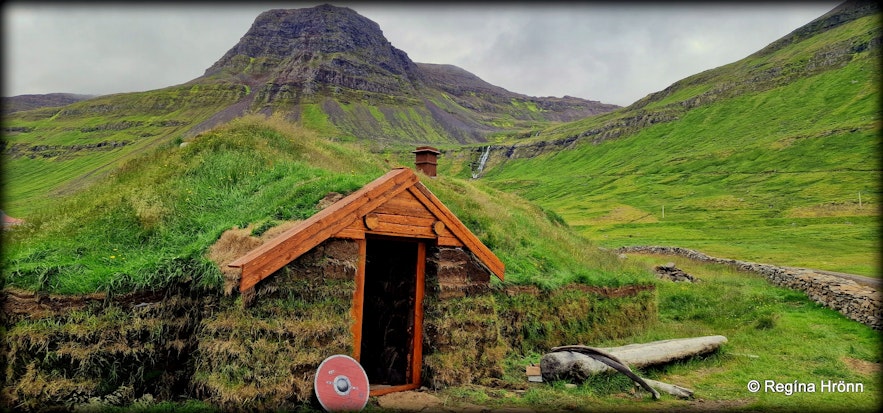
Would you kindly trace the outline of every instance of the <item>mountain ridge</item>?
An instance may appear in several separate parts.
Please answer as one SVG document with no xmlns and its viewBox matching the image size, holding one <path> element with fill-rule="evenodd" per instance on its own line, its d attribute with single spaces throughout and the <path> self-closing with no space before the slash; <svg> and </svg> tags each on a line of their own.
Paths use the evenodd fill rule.
<svg viewBox="0 0 883 413">
<path fill-rule="evenodd" d="M 869 21 L 867 34 L 851 37 L 804 50 L 795 55 L 787 55 L 770 60 L 769 55 L 786 47 L 790 47 L 817 34 L 824 33 L 863 18 L 871 18 L 880 12 L 879 6 L 874 2 L 847 1 L 827 13 L 771 43 L 762 49 L 740 60 L 684 78 L 659 91 L 650 94 L 615 112 L 549 127 L 534 134 L 528 139 L 519 139 L 490 145 L 491 156 L 496 158 L 490 165 L 505 159 L 530 158 L 552 151 L 572 149 L 584 143 L 595 144 L 633 134 L 643 128 L 676 121 L 692 110 L 743 94 L 773 89 L 798 79 L 841 68 L 850 63 L 854 56 L 864 53 L 879 53 L 883 37 L 878 24 Z"/>
<path fill-rule="evenodd" d="M 243 110 L 262 113 L 285 112 L 293 119 L 300 119 L 305 105 L 318 105 L 331 123 L 350 135 L 382 140 L 395 133 L 389 126 L 403 126 L 436 142 L 447 140 L 458 143 L 483 142 L 491 134 L 523 129 L 536 129 L 543 123 L 569 121 L 613 110 L 620 106 L 572 97 L 530 97 L 492 85 L 463 69 L 450 65 L 438 65 L 413 62 L 405 52 L 394 47 L 384 36 L 378 24 L 350 9 L 327 5 L 300 9 L 274 9 L 261 13 L 243 37 L 199 78 L 190 82 L 217 81 L 240 83 L 256 90 Z M 420 143 L 415 137 L 400 136 L 399 140 Z"/>
<path fill-rule="evenodd" d="M 338 86 L 375 92 L 414 94 L 412 83 L 416 77 L 416 67 L 403 51 L 395 48 L 386 40 L 378 24 L 345 7 L 337 7 L 325 4 L 311 8 L 269 10 L 260 14 L 239 42 L 205 72 L 204 76 L 209 78 L 226 70 L 242 79 L 262 79 L 269 76 L 266 94 L 273 98 L 285 84 L 300 89 L 307 95 L 314 93 L 320 86 Z M 251 59 L 246 66 L 243 58 L 265 60 L 256 66 Z M 370 76 L 372 70 L 377 70 L 377 76 Z M 370 65 L 360 61 L 360 58 L 374 64 Z"/>
<path fill-rule="evenodd" d="M 29 110 L 50 107 L 60 107 L 95 97 L 94 95 L 90 95 L 67 93 L 60 93 L 36 94 L 29 94 L 17 95 L 9 97 L 3 97 L 2 102 L 2 115 Z"/>
</svg>

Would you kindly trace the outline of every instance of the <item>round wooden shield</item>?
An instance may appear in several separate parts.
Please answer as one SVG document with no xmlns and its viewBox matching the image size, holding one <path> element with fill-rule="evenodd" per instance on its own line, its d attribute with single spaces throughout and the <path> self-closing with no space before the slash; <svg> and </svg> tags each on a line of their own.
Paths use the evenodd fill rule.
<svg viewBox="0 0 883 413">
<path fill-rule="evenodd" d="M 334 355 L 325 359 L 318 368 L 314 380 L 314 390 L 318 400 L 323 409 L 329 412 L 358 411 L 363 409 L 367 403 L 369 396 L 369 386 L 367 374 L 359 363 L 351 357 L 344 355 Z"/>
</svg>

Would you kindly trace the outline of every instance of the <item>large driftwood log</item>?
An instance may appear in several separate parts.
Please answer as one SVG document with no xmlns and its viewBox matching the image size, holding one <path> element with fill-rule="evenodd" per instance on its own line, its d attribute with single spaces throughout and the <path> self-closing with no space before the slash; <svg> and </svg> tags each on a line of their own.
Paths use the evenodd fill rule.
<svg viewBox="0 0 883 413">
<path fill-rule="evenodd" d="M 642 368 L 647 366 L 663 364 L 697 355 L 714 352 L 723 344 L 727 342 L 726 337 L 719 335 L 691 338 L 666 340 L 599 349 L 614 356 L 625 364 L 633 368 Z M 557 347 L 541 359 L 541 372 L 545 381 L 569 378 L 584 379 L 597 373 L 613 371 L 613 369 L 605 364 L 582 354 L 565 351 L 557 351 Z"/>
<path fill-rule="evenodd" d="M 563 346 L 553 348 L 551 353 L 544 354 L 540 364 L 541 373 L 545 381 L 564 380 L 583 381 L 592 375 L 615 370 L 627 375 L 640 385 L 653 394 L 654 398 L 658 398 L 658 393 L 649 387 L 661 390 L 678 397 L 692 397 L 693 391 L 685 388 L 642 378 L 634 374 L 628 367 L 632 366 L 638 368 L 665 363 L 715 351 L 728 340 L 723 336 L 709 336 L 693 338 L 667 340 L 608 348 L 595 348 L 583 346 Z"/>
</svg>

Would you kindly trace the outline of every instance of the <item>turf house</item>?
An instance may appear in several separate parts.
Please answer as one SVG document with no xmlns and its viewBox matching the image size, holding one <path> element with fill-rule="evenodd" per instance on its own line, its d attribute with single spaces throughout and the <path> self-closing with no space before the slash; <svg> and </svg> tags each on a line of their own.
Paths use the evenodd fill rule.
<svg viewBox="0 0 883 413">
<path fill-rule="evenodd" d="M 367 373 L 372 396 L 420 387 L 439 388 L 469 384 L 492 384 L 504 377 L 504 358 L 511 353 L 541 352 L 556 345 L 625 336 L 641 329 L 656 317 L 655 291 L 651 285 L 600 287 L 576 283 L 549 290 L 533 285 L 515 285 L 504 281 L 504 263 L 419 180 L 432 179 L 421 165 L 434 165 L 433 152 L 415 168 L 395 168 L 347 196 L 332 193 L 320 202 L 319 212 L 303 221 L 282 223 L 257 238 L 248 228 L 226 230 L 206 254 L 224 273 L 225 286 L 219 290 L 198 289 L 183 283 L 157 291 L 143 291 L 117 295 L 68 296 L 7 289 L 3 306 L 6 326 L 3 389 L 4 405 L 34 411 L 50 406 L 71 406 L 93 402 L 127 407 L 146 398 L 152 400 L 201 399 L 224 410 L 287 410 L 315 402 L 312 383 L 317 367 L 328 357 L 340 353 L 358 359 Z"/>
</svg>

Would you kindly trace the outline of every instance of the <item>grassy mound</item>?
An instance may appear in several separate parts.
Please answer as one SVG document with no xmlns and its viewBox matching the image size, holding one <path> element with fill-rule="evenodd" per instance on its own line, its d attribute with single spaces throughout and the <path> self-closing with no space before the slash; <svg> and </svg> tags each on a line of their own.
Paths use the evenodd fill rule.
<svg viewBox="0 0 883 413">
<path fill-rule="evenodd" d="M 186 146 L 167 146 L 129 162 L 105 180 L 41 213 L 30 216 L 26 226 L 4 233 L 4 270 L 6 284 L 25 289 L 74 294 L 108 291 L 123 292 L 143 288 L 160 288 L 168 282 L 191 278 L 208 285 L 220 285 L 220 272 L 203 254 L 224 230 L 253 223 L 259 225 L 275 220 L 303 219 L 317 212 L 314 205 L 329 192 L 351 192 L 381 173 L 381 168 L 357 156 L 355 149 L 327 144 L 310 132 L 276 119 L 264 120 L 250 118 L 240 120 L 202 135 Z"/>
<path fill-rule="evenodd" d="M 6 286 L 64 294 L 82 294 L 100 291 L 120 293 L 147 288 L 156 289 L 177 281 L 191 280 L 200 285 L 221 287 L 222 274 L 204 254 L 226 229 L 251 225 L 260 232 L 283 221 L 303 219 L 317 213 L 316 203 L 330 192 L 350 193 L 383 173 L 388 167 L 380 157 L 363 153 L 358 146 L 327 142 L 313 133 L 276 118 L 244 118 L 205 133 L 183 147 L 169 145 L 131 161 L 94 186 L 28 218 L 28 225 L 4 232 L 3 270 Z M 566 228 L 556 216 L 499 191 L 494 191 L 457 179 L 442 178 L 423 180 L 507 265 L 508 278 L 516 283 L 532 283 L 549 287 L 572 281 L 605 285 L 622 285 L 641 279 L 643 270 L 626 268 L 611 255 L 597 250 Z"/>
</svg>

